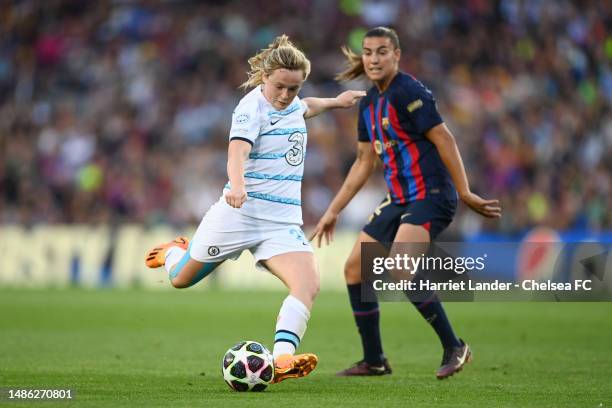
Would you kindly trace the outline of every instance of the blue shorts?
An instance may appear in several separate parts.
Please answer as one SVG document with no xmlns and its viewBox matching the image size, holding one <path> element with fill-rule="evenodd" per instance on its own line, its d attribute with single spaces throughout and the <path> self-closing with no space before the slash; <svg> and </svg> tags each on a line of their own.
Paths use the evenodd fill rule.
<svg viewBox="0 0 612 408">
<path fill-rule="evenodd" d="M 370 217 L 368 224 L 364 226 L 363 231 L 379 242 L 393 242 L 400 225 L 404 223 L 416 225 L 421 225 L 428 230 L 432 241 L 450 224 L 454 216 L 457 205 L 457 199 L 450 199 L 444 196 L 437 196 L 416 201 L 406 204 L 397 204 L 393 203 L 388 195 L 375 210 Z"/>
</svg>

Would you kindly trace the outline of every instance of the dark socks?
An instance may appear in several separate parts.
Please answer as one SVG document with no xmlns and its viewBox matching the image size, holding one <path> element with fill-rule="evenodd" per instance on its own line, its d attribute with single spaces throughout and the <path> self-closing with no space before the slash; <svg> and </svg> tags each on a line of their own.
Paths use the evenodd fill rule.
<svg viewBox="0 0 612 408">
<path fill-rule="evenodd" d="M 408 297 L 423 317 L 432 327 L 438 336 L 442 345 L 445 349 L 453 347 L 457 347 L 461 345 L 452 328 L 445 312 L 436 294 L 433 292 L 427 293 L 424 297 L 422 291 L 419 295 L 418 300 L 413 301 L 412 293 L 408 293 Z"/>
<path fill-rule="evenodd" d="M 347 286 L 349 297 L 356 323 L 358 327 L 362 343 L 365 361 L 370 364 L 375 365 L 382 365 L 384 357 L 381 340 L 379 322 L 380 315 L 378 302 L 361 302 L 361 295 L 362 285 L 360 283 Z M 366 284 L 365 288 L 370 287 Z"/>
</svg>

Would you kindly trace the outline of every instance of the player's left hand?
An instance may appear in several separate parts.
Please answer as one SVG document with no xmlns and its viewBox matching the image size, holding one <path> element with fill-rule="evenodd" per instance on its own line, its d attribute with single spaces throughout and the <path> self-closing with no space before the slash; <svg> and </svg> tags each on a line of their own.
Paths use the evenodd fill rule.
<svg viewBox="0 0 612 408">
<path fill-rule="evenodd" d="M 501 218 L 501 208 L 499 204 L 499 200 L 495 199 L 491 200 L 484 199 L 476 194 L 469 192 L 469 193 L 461 197 L 462 201 L 467 205 L 474 211 L 486 217 L 491 218 Z"/>
<path fill-rule="evenodd" d="M 315 228 L 315 229 L 309 237 L 309 241 L 314 241 L 312 240 L 317 239 L 317 247 L 321 248 L 322 238 L 325 237 L 326 245 L 329 245 L 333 238 L 335 228 L 338 218 L 338 214 L 332 212 L 328 210 L 322 217 Z"/>
<path fill-rule="evenodd" d="M 343 92 L 336 97 L 336 100 L 339 108 L 348 108 L 354 106 L 360 99 L 366 95 L 365 91 L 348 90 L 348 91 Z"/>
</svg>

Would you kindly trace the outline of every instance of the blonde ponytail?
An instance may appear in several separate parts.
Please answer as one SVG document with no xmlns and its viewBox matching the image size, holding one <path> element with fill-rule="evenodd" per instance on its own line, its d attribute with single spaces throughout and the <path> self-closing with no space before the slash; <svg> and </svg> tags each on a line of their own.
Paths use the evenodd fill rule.
<svg viewBox="0 0 612 408">
<path fill-rule="evenodd" d="M 310 62 L 303 52 L 299 49 L 290 41 L 288 36 L 283 34 L 279 36 L 270 44 L 248 60 L 250 70 L 247 74 L 249 79 L 239 86 L 244 89 L 257 86 L 263 83 L 263 78 L 264 74 L 269 75 L 274 71 L 282 68 L 290 70 L 300 70 L 303 72 L 304 80 L 306 80 L 310 72 L 311 68 Z"/>
</svg>

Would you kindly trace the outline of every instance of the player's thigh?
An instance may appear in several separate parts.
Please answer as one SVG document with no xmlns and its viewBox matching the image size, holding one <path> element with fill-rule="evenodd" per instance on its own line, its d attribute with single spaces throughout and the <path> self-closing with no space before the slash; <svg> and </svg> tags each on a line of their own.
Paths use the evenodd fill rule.
<svg viewBox="0 0 612 408">
<path fill-rule="evenodd" d="M 173 269 L 170 275 L 172 284 L 181 288 L 190 286 L 207 276 L 223 262 L 228 259 L 236 260 L 244 250 L 257 244 L 261 239 L 261 235 L 258 231 L 257 224 L 253 219 L 243 216 L 223 200 L 220 200 L 209 209 L 200 223 L 192 239 L 188 250 L 181 260 Z"/>
<path fill-rule="evenodd" d="M 422 225 L 417 225 L 404 223 L 400 225 L 393 241 L 395 245 L 395 243 L 430 243 L 430 234 L 427 228 Z"/>
<path fill-rule="evenodd" d="M 306 298 L 300 300 L 310 307 L 319 290 L 320 284 L 319 274 L 313 252 L 303 251 L 305 252 L 289 252 L 273 256 L 269 259 L 260 261 L 270 272 L 281 280 L 287 287 L 291 293 L 299 293 Z"/>
<path fill-rule="evenodd" d="M 430 244 L 451 222 L 455 213 L 457 204 L 456 199 L 450 198 L 454 193 L 438 196 L 423 200 L 416 201 L 408 205 L 400 218 L 400 224 L 395 236 L 389 255 L 391 257 L 401 256 L 416 257 L 420 257 L 428 253 Z M 411 279 L 417 271 L 410 271 L 407 273 L 398 274 L 399 271 L 391 271 L 396 279 Z"/>
<path fill-rule="evenodd" d="M 375 249 L 377 253 L 387 254 L 390 244 L 394 239 L 399 226 L 406 206 L 393 203 L 390 196 L 387 195 L 369 217 L 368 223 L 364 226 L 345 265 L 345 279 L 348 285 L 362 282 L 361 269 L 361 243 L 379 243 L 381 246 Z"/>
<path fill-rule="evenodd" d="M 399 228 L 388 255 L 389 258 L 394 258 L 398 255 L 403 258 L 405 256 L 412 258 L 420 258 L 428 253 L 430 242 L 430 234 L 427 228 L 422 225 L 418 225 L 402 223 Z M 391 275 L 397 280 L 412 280 L 417 271 L 403 270 L 390 270 Z"/>
<path fill-rule="evenodd" d="M 346 283 L 350 285 L 360 283 L 362 279 L 361 274 L 361 243 L 377 243 L 378 241 L 363 231 L 361 231 L 345 263 L 344 272 Z"/>
</svg>

